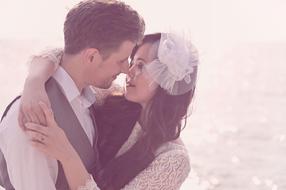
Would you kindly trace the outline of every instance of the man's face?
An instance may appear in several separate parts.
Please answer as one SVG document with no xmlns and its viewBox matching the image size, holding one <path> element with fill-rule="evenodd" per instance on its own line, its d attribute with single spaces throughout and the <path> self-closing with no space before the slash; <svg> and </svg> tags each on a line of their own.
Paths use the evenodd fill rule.
<svg viewBox="0 0 286 190">
<path fill-rule="evenodd" d="M 97 67 L 92 75 L 93 75 L 93 82 L 92 82 L 94 86 L 101 88 L 108 88 L 110 87 L 112 83 L 120 73 L 127 73 L 129 68 L 129 62 L 128 60 L 131 54 L 134 47 L 135 47 L 135 43 L 134 43 L 130 41 L 124 41 L 116 51 L 110 53 L 110 54 L 105 60 L 101 60 Z"/>
</svg>

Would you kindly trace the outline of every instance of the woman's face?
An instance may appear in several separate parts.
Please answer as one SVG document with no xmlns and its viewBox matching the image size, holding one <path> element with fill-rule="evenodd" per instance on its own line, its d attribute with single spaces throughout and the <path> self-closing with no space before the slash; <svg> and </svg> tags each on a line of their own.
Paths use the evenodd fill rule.
<svg viewBox="0 0 286 190">
<path fill-rule="evenodd" d="M 136 53 L 132 62 L 132 66 L 130 67 L 129 72 L 127 79 L 126 85 L 125 96 L 127 100 L 141 104 L 143 107 L 151 100 L 155 93 L 158 86 L 156 83 L 152 82 L 152 80 L 146 71 L 143 71 L 144 65 L 148 64 L 154 60 L 157 56 L 158 43 L 146 43 L 139 47 L 139 48 L 136 52 Z"/>
</svg>

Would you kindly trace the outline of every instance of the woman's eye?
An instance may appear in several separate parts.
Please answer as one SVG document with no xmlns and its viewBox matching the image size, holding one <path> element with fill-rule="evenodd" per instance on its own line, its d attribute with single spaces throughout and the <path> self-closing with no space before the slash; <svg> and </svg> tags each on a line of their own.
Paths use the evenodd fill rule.
<svg viewBox="0 0 286 190">
<path fill-rule="evenodd" d="M 139 70 L 142 70 L 144 67 L 144 62 L 143 62 L 139 60 L 140 61 L 136 60 L 132 60 L 130 63 L 130 68 L 133 67 L 134 67 Z"/>
<path fill-rule="evenodd" d="M 144 64 L 142 63 L 138 63 L 137 66 L 140 70 L 142 70 L 144 66 Z"/>
</svg>

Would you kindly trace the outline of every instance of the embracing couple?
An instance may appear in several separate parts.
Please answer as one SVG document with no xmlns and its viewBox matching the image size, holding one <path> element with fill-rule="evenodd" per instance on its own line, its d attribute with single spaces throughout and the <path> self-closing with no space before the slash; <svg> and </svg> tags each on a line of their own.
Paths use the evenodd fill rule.
<svg viewBox="0 0 286 190">
<path fill-rule="evenodd" d="M 6 190 L 117 190 L 121 189 L 130 190 L 170 190 L 179 188 L 190 172 L 190 166 L 188 154 L 186 148 L 180 139 L 180 132 L 186 124 L 186 116 L 195 91 L 198 59 L 195 49 L 186 37 L 171 33 L 160 33 L 144 35 L 145 25 L 143 19 L 130 6 L 118 1 L 110 1 L 88 0 L 80 3 L 70 10 L 66 17 L 64 25 L 64 33 L 65 45 L 63 50 L 55 49 L 33 56 L 22 96 L 15 99 L 6 109 L 1 119 L 0 134 L 0 183 Z M 121 72 L 127 74 L 125 87 L 117 87 L 111 84 Z"/>
</svg>

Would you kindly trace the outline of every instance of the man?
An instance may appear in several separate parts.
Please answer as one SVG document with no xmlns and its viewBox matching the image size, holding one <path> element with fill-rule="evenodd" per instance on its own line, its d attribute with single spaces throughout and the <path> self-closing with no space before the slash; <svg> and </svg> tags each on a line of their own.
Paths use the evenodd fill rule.
<svg viewBox="0 0 286 190">
<path fill-rule="evenodd" d="M 68 12 L 64 25 L 64 31 L 65 45 L 60 67 L 56 71 L 54 75 L 49 79 L 44 88 L 47 90 L 56 121 L 59 125 L 66 133 L 71 143 L 79 154 L 85 166 L 89 170 L 93 170 L 98 168 L 99 164 L 96 145 L 97 137 L 97 133 L 94 119 L 89 113 L 90 106 L 94 103 L 95 99 L 89 86 L 92 85 L 101 88 L 108 88 L 119 73 L 128 71 L 128 59 L 134 47 L 143 36 L 144 30 L 144 22 L 135 10 L 121 2 L 115 1 L 107 1 L 89 0 L 80 3 Z M 19 112 L 23 115 L 23 120 L 21 119 L 20 125 L 30 121 L 45 124 L 45 119 L 24 110 L 20 110 L 20 100 L 16 99 L 9 107 L 0 125 L 0 148 L 3 154 L 0 154 L 0 179 L 1 185 L 8 190 L 16 189 L 25 190 L 64 190 L 69 189 L 62 167 L 57 161 L 49 158 L 34 149 L 30 144 L 29 140 L 20 126 L 17 120 Z M 39 140 L 44 144 L 44 137 Z M 41 78 L 35 74 L 35 77 Z"/>
</svg>

